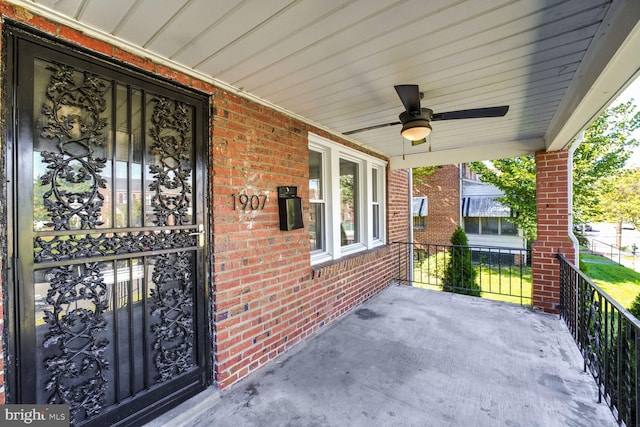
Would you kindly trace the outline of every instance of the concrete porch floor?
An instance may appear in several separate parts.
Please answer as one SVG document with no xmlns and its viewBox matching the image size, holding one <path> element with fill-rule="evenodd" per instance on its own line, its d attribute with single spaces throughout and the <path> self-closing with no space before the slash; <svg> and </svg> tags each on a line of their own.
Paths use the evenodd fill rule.
<svg viewBox="0 0 640 427">
<path fill-rule="evenodd" d="M 221 393 L 211 390 L 202 393 L 152 422 L 148 426 L 430 426 L 617 426 L 608 406 L 597 403 L 597 390 L 592 376 L 582 371 L 583 361 L 569 332 L 556 315 L 538 313 L 524 307 L 466 296 L 394 285 L 310 339 L 296 346 L 268 365 Z"/>
</svg>

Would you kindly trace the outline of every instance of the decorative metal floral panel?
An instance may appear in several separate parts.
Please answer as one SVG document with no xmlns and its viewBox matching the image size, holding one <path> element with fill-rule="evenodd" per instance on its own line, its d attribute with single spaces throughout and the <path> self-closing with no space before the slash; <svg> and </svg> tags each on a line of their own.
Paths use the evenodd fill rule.
<svg viewBox="0 0 640 427">
<path fill-rule="evenodd" d="M 155 261 L 155 267 L 152 278 L 157 287 L 151 291 L 154 301 L 151 314 L 159 318 L 161 322 L 154 324 L 151 329 L 156 337 L 152 347 L 156 352 L 154 359 L 159 381 L 164 382 L 194 366 L 193 355 L 193 343 L 194 331 L 193 306 L 192 261 L 189 253 L 181 252 L 156 256 Z"/>
<path fill-rule="evenodd" d="M 49 220 L 45 225 L 56 230 L 94 229 L 102 223 L 99 219 L 104 197 L 100 190 L 106 188 L 106 182 L 101 173 L 108 159 L 96 155 L 96 149 L 105 146 L 106 141 L 103 132 L 107 122 L 100 116 L 106 105 L 105 95 L 108 89 L 107 82 L 88 72 L 80 74 L 70 67 L 52 62 L 47 68 L 51 73 L 45 100 L 41 110 L 45 122 L 40 137 L 56 141 L 57 152 L 44 150 L 40 154 L 47 170 L 40 178 L 40 185 L 44 187 L 43 201 Z M 45 368 L 51 374 L 45 385 L 46 391 L 50 392 L 49 404 L 64 403 L 70 406 L 71 422 L 99 414 L 104 407 L 107 382 L 105 372 L 110 366 L 103 352 L 110 342 L 97 335 L 107 327 L 104 312 L 108 309 L 107 290 L 99 263 L 87 263 L 82 265 L 57 267 L 47 270 L 45 276 L 49 283 L 46 300 L 48 307 L 44 311 L 44 321 L 48 328 L 42 345 L 54 354 L 44 360 Z M 53 239 L 63 245 L 67 238 L 57 236 Z"/>
<path fill-rule="evenodd" d="M 197 244 L 196 237 L 188 230 L 174 230 L 170 231 L 134 231 L 64 236 L 36 237 L 34 241 L 34 262 L 39 263 L 49 261 L 57 261 L 88 258 L 99 256 L 140 253 L 145 251 L 175 248 L 183 248 L 192 247 Z"/>
<path fill-rule="evenodd" d="M 47 274 L 50 285 L 46 299 L 50 309 L 45 310 L 44 320 L 50 329 L 45 336 L 44 347 L 57 349 L 56 355 L 45 360 L 45 366 L 51 375 L 45 387 L 51 394 L 48 400 L 49 404 L 69 404 L 71 421 L 96 416 L 104 406 L 105 392 L 107 385 L 105 370 L 109 369 L 109 363 L 103 354 L 109 342 L 98 337 L 99 332 L 106 329 L 104 314 L 108 307 L 106 287 L 99 263 L 91 263 L 80 266 L 66 266 L 49 269 Z"/>
<path fill-rule="evenodd" d="M 195 117 L 204 121 L 205 111 L 203 99 L 134 76 L 76 58 L 70 61 L 74 66 L 48 60 L 48 50 L 42 49 L 33 57 L 32 88 L 15 90 L 22 109 L 31 113 L 32 126 L 20 136 L 25 143 L 15 155 L 25 167 L 15 168 L 20 190 L 33 195 L 33 201 L 18 219 L 20 258 L 26 260 L 17 306 L 18 315 L 28 320 L 18 327 L 21 337 L 17 345 L 21 356 L 19 400 L 69 405 L 73 425 L 107 424 L 121 421 L 121 413 L 146 412 L 159 397 L 173 399 L 178 387 L 204 386 L 206 366 L 198 364 L 204 333 L 195 320 L 206 303 L 195 285 L 203 272 L 198 222 L 204 208 L 199 194 L 194 205 L 194 187 L 202 192 L 203 186 L 195 180 Z"/>
<path fill-rule="evenodd" d="M 190 224 L 191 198 L 192 146 L 191 133 L 192 123 L 191 110 L 185 104 L 159 97 L 155 105 L 151 119 L 152 126 L 148 133 L 153 140 L 150 152 L 158 157 L 159 162 L 148 167 L 154 178 L 149 189 L 155 193 L 152 199 L 153 208 L 156 215 L 155 225 L 160 226 Z"/>
<path fill-rule="evenodd" d="M 191 210 L 192 137 L 191 130 L 193 126 L 191 109 L 184 104 L 164 98 L 158 98 L 153 109 L 149 134 L 153 141 L 149 151 L 156 156 L 157 162 L 148 167 L 154 179 L 148 187 L 153 193 L 152 204 L 156 218 L 153 225 L 164 226 L 190 224 L 192 219 Z M 151 327 L 156 338 L 152 347 L 156 352 L 154 358 L 159 381 L 163 382 L 186 371 L 193 366 L 193 308 L 192 261 L 189 253 L 180 252 L 154 257 L 155 266 L 152 277 L 155 287 L 152 291 L 153 304 L 151 314 L 160 320 Z"/>
<path fill-rule="evenodd" d="M 46 119 L 46 125 L 41 133 L 42 137 L 57 141 L 58 152 L 42 151 L 41 155 L 48 170 L 41 178 L 41 185 L 49 187 L 43 195 L 45 208 L 49 214 L 50 222 L 44 224 L 57 230 L 92 229 L 103 223 L 99 219 L 104 197 L 99 190 L 106 187 L 106 182 L 100 174 L 106 163 L 106 157 L 96 157 L 95 152 L 97 147 L 104 147 L 106 141 L 103 132 L 106 122 L 100 115 L 106 108 L 105 93 L 108 87 L 105 81 L 86 71 L 78 82 L 73 68 L 60 64 L 53 64 L 48 68 L 52 73 L 47 92 L 47 99 L 42 107 L 42 113 Z"/>
</svg>

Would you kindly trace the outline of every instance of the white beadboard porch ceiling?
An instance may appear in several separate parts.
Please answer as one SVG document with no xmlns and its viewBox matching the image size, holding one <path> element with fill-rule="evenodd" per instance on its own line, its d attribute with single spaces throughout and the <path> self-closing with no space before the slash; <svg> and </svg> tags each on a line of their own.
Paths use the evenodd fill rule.
<svg viewBox="0 0 640 427">
<path fill-rule="evenodd" d="M 390 157 L 392 168 L 400 168 L 501 158 L 563 148 L 638 75 L 640 68 L 640 0 L 170 0 L 28 0 L 12 2 L 130 49 L 210 78 L 255 99 L 261 100 L 338 134 L 368 126 L 396 121 L 403 108 L 393 86 L 399 84 L 418 84 L 425 95 L 421 105 L 437 112 L 504 105 L 511 106 L 506 117 L 434 122 L 429 143 L 413 147 L 400 137 L 400 125 L 354 134 L 350 138 Z"/>
</svg>

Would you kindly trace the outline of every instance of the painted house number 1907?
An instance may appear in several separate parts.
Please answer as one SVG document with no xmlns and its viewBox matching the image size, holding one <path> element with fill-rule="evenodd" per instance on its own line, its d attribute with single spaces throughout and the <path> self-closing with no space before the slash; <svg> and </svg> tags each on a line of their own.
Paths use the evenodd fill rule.
<svg viewBox="0 0 640 427">
<path fill-rule="evenodd" d="M 267 199 L 267 195 L 253 195 L 249 196 L 245 194 L 236 195 L 236 193 L 232 194 L 234 210 L 239 208 L 243 210 L 263 210 Z"/>
</svg>

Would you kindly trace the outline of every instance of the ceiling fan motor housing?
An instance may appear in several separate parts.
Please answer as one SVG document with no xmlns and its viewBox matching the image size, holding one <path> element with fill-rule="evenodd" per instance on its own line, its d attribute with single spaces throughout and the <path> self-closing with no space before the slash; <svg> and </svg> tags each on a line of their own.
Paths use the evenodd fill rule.
<svg viewBox="0 0 640 427">
<path fill-rule="evenodd" d="M 422 111 L 420 113 L 416 112 L 410 112 L 404 111 L 399 115 L 399 119 L 403 126 L 401 133 L 408 129 L 416 127 L 427 127 L 431 128 L 430 123 L 429 125 L 433 112 L 430 108 L 421 108 Z"/>
<path fill-rule="evenodd" d="M 423 121 L 430 122 L 433 114 L 433 110 L 426 108 L 421 108 L 421 112 L 415 111 L 410 112 L 406 111 L 402 112 L 399 116 L 399 119 L 403 126 L 406 124 L 411 123 L 418 121 Z M 411 128 L 420 124 L 416 123 L 411 126 Z"/>
<path fill-rule="evenodd" d="M 430 122 L 433 112 L 431 109 L 425 108 L 421 108 L 421 112 L 414 111 L 410 112 L 402 112 L 399 116 L 400 121 L 403 125 L 401 133 L 405 138 L 414 139 L 407 135 L 410 135 L 416 131 L 405 134 L 405 131 L 416 128 L 426 128 L 427 132 L 423 132 L 428 134 L 432 128 Z M 423 135 L 413 135 L 418 139 L 422 139 Z"/>
</svg>

